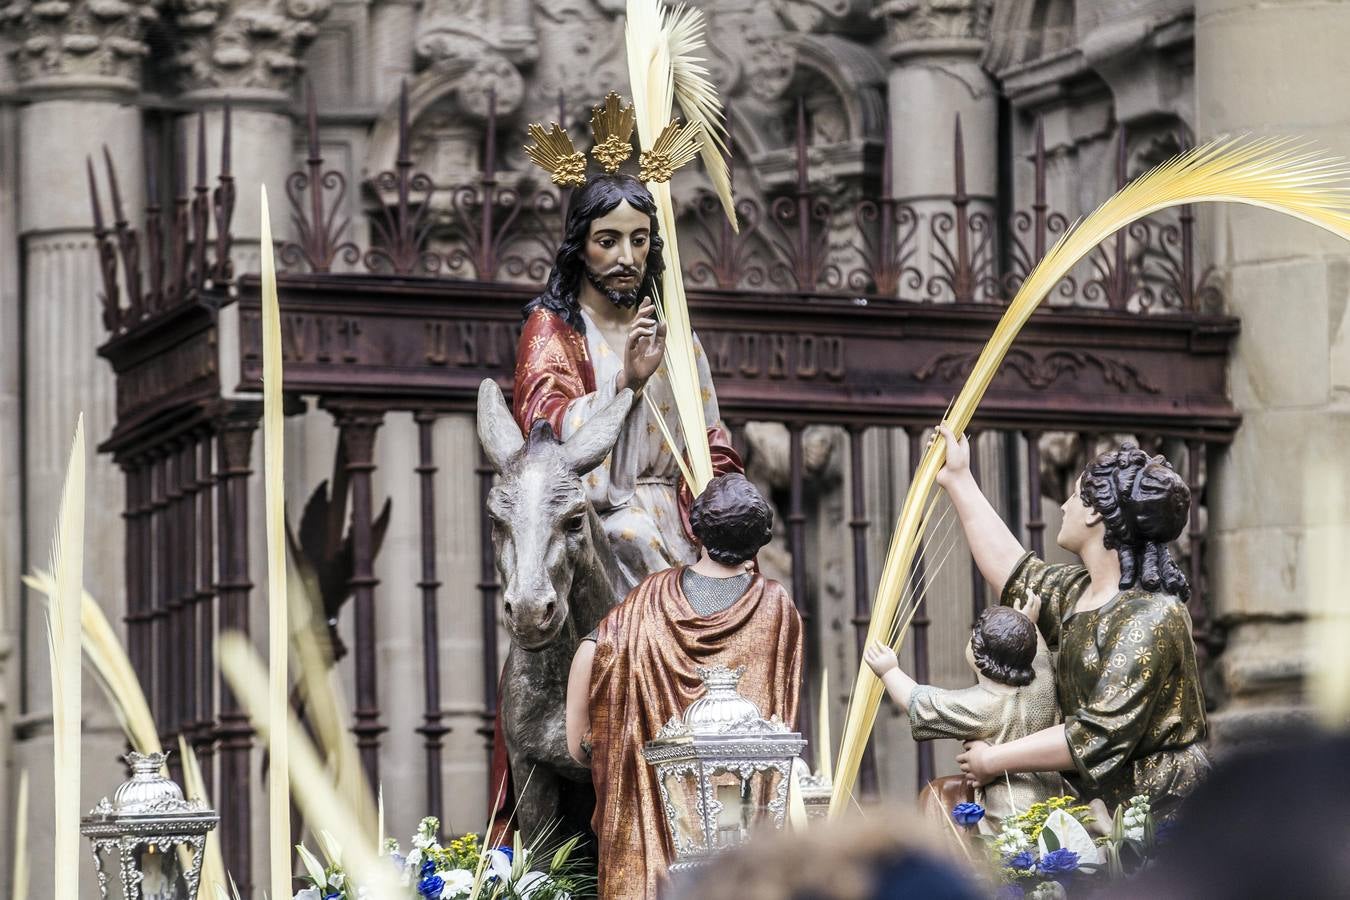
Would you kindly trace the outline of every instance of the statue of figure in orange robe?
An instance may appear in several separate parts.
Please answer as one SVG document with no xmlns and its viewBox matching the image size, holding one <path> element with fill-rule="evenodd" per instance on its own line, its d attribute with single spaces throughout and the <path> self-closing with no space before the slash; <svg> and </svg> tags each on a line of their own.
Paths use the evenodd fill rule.
<svg viewBox="0 0 1350 900">
<path fill-rule="evenodd" d="M 681 480 L 679 465 L 653 416 L 662 416 L 681 456 L 685 450 L 670 383 L 660 366 L 665 350 L 665 325 L 657 323 L 651 298 L 664 270 L 654 199 L 642 183 L 628 175 L 601 175 L 592 178 L 571 200 L 565 235 L 544 293 L 526 305 L 527 319 L 518 345 L 512 411 L 524 435 L 541 418 L 550 422 L 556 435 L 565 441 L 626 386 L 639 395 L 609 458 L 583 481 L 588 498 L 604 522 L 626 589 L 655 571 L 695 562 L 698 554 L 686 519 L 691 496 Z M 719 421 L 719 410 L 708 363 L 695 337 L 701 391 L 715 475 L 744 469 Z"/>
<path fill-rule="evenodd" d="M 716 477 L 690 507 L 691 526 L 702 548 L 697 564 L 654 573 L 637 586 L 578 647 L 568 680 L 566 730 L 570 754 L 591 769 L 597 802 L 592 822 L 599 846 L 599 896 L 605 900 L 656 897 L 674 855 L 654 770 L 642 757 L 643 745 L 703 693 L 697 668 L 718 665 L 745 669 L 738 687 L 763 713 L 795 726 L 803 654 L 801 618 L 783 585 L 750 571 L 754 556 L 772 534 L 772 510 L 753 485 L 738 473 Z"/>
</svg>

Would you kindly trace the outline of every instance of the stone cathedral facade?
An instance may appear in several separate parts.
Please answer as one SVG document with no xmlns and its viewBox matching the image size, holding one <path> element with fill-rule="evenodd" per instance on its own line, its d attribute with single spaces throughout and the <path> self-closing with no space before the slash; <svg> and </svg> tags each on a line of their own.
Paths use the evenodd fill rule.
<svg viewBox="0 0 1350 900">
<path fill-rule="evenodd" d="M 9 811 L 19 769 L 32 777 L 31 858 L 50 845 L 51 735 L 42 606 L 19 585 L 20 573 L 45 564 L 72 426 L 82 410 L 92 445 L 110 435 L 116 419 L 113 373 L 104 359 L 86 163 L 116 160 L 121 215 L 135 224 L 177 176 L 170 158 L 195 159 L 199 113 L 212 168 L 218 165 L 223 98 L 231 99 L 232 167 L 239 193 L 233 228 L 236 270 L 257 271 L 258 183 L 270 188 L 274 228 L 286 232 L 286 179 L 314 153 L 304 124 L 309 91 L 317 111 L 319 152 L 347 183 L 339 211 L 355 241 L 369 240 L 380 200 L 357 186 L 398 163 L 400 88 L 407 87 L 407 145 L 416 168 L 442 187 L 470 180 L 489 163 L 503 185 L 534 177 L 521 149 L 526 122 L 567 119 L 575 126 L 610 89 L 627 90 L 620 0 L 15 0 L 0 9 L 0 427 L 0 503 L 9 513 L 0 544 L 0 806 Z M 1194 142 L 1228 132 L 1293 133 L 1350 154 L 1350 72 L 1340 62 L 1350 35 L 1350 7 L 1297 0 L 709 0 L 709 66 L 728 106 L 737 193 L 767 209 L 800 178 L 793 146 L 804 123 L 808 182 L 838 210 L 887 188 L 925 219 L 954 189 L 953 130 L 959 128 L 969 209 L 992 216 L 1033 204 L 1040 171 L 1047 204 L 1071 221 L 1103 200 L 1118 183 Z M 1253 741 L 1271 726 L 1303 719 L 1304 621 L 1313 602 L 1306 579 L 1307 472 L 1350 446 L 1350 247 L 1289 219 L 1227 206 L 1196 211 L 1197 265 L 1242 329 L 1229 360 L 1229 392 L 1243 420 L 1233 442 L 1209 457 L 1203 528 L 1208 550 L 1206 596 L 1215 638 L 1207 675 L 1216 748 Z M 486 781 L 478 581 L 478 482 L 466 477 L 478 454 L 471 418 L 449 416 L 436 424 L 446 459 L 436 488 L 450 511 L 441 544 L 445 818 L 457 832 L 482 828 Z M 836 736 L 855 665 L 851 571 L 842 537 L 851 523 L 843 429 L 813 426 L 805 435 L 807 542 L 818 613 L 818 660 L 831 671 Z M 380 607 L 379 658 L 385 791 L 393 834 L 408 833 L 420 815 L 419 611 L 395 599 Z M 124 612 L 123 478 L 107 455 L 90 459 L 85 581 L 115 622 Z M 961 655 L 970 621 L 969 559 L 959 550 L 929 596 L 931 679 L 955 686 L 968 678 Z M 867 435 L 871 576 L 875 580 L 907 480 L 906 437 L 876 429 Z M 418 504 L 413 469 L 388 465 L 374 486 L 396 509 L 376 570 L 385 597 L 416 596 L 414 526 L 399 516 Z M 335 434 L 320 411 L 288 420 L 288 492 L 296 509 L 332 468 Z M 120 783 L 118 724 L 87 682 L 84 806 Z M 902 803 L 913 795 L 915 753 L 903 721 L 885 713 L 877 730 L 880 791 Z M 1051 546 L 1057 508 L 1075 475 L 1076 434 L 1041 434 L 1039 487 Z M 749 423 L 753 478 L 781 495 L 789 462 L 782 425 Z M 1028 484 L 1013 464 L 1026 449 L 991 443 L 980 451 L 988 483 L 1019 482 L 1002 493 L 1025 520 Z M 407 415 L 387 417 L 376 453 L 382 463 L 414 457 L 418 429 Z M 842 216 L 825 228 L 832 259 L 844 269 L 860 250 Z M 12 820 L 0 814 L 0 880 L 12 867 Z M 436 192 L 430 215 L 452 223 L 454 196 Z M 790 567 L 788 545 L 772 545 L 766 569 Z M 955 747 L 937 749 L 937 771 L 951 771 Z M 252 558 L 264 559 L 259 498 Z M 34 865 L 33 896 L 44 896 L 45 866 Z M 490 161 L 483 158 L 486 122 L 497 128 Z M 255 586 L 251 620 L 265 623 L 264 602 Z M 676 188 L 694 205 L 697 178 Z M 1032 166 L 1038 138 L 1046 161 Z"/>
</svg>

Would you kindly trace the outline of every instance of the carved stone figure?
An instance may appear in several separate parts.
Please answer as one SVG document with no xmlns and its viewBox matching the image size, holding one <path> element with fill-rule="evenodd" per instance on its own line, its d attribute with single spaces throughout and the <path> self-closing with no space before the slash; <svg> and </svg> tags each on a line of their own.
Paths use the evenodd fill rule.
<svg viewBox="0 0 1350 900">
<path fill-rule="evenodd" d="M 746 570 L 758 550 L 768 541 L 773 527 L 771 507 L 743 475 L 732 473 L 714 478 L 691 507 L 693 529 L 702 547 L 698 563 L 651 574 L 603 619 L 595 633 L 579 646 L 569 675 L 566 724 L 568 749 L 579 764 L 589 764 L 597 791 L 593 826 L 599 843 L 599 895 L 606 900 L 656 897 L 674 854 L 654 769 L 643 760 L 642 749 L 672 717 L 679 716 L 705 690 L 696 669 L 718 665 L 744 669 L 739 690 L 765 714 L 795 724 L 803 653 L 801 617 L 780 583 Z"/>
<path fill-rule="evenodd" d="M 606 533 L 581 480 L 608 455 L 634 399 L 631 390 L 620 390 L 565 440 L 559 442 L 547 420 L 536 421 L 527 438 L 522 437 L 495 382 L 483 380 L 478 399 L 478 434 L 487 458 L 500 477 L 488 497 L 487 510 L 492 523 L 495 560 L 502 587 L 504 619 L 511 642 L 500 683 L 499 727 L 515 792 L 515 825 L 530 837 L 561 819 L 559 834 L 586 833 L 593 800 L 589 770 L 577 764 L 568 753 L 563 716 L 567 670 L 580 637 L 592 631 L 621 595 Z"/>
<path fill-rule="evenodd" d="M 950 738 L 966 741 L 981 740 L 998 745 L 1055 725 L 1060 719 L 1049 651 L 1034 622 L 1039 615 L 1040 600 L 1030 594 L 1018 610 L 998 605 L 984 610 L 972 630 L 964 657 L 977 679 L 976 685 L 958 690 L 918 684 L 900 668 L 895 650 L 877 641 L 867 647 L 863 657 L 884 684 L 891 699 L 908 714 L 912 736 L 916 741 Z M 1065 792 L 1058 772 L 1016 773 L 977 789 L 974 796 L 987 812 L 978 825 L 983 834 L 997 834 L 1003 818 Z"/>
<path fill-rule="evenodd" d="M 602 519 L 628 589 L 652 572 L 696 560 L 696 550 L 686 522 L 690 499 L 675 454 L 685 452 L 671 385 L 659 368 L 665 352 L 665 325 L 657 323 L 651 298 L 663 270 L 655 201 L 639 180 L 623 174 L 592 177 L 571 200 L 565 235 L 544 292 L 525 306 L 526 321 L 517 351 L 513 412 L 522 433 L 529 433 L 539 419 L 548 422 L 557 436 L 570 437 L 625 387 L 646 396 L 634 403 L 608 459 L 583 479 L 587 496 Z M 697 351 L 699 377 L 715 474 L 744 470 L 721 425 L 710 369 L 701 349 Z M 664 434 L 674 439 L 673 451 Z"/>
<path fill-rule="evenodd" d="M 1001 591 L 1003 604 L 1016 604 L 1034 593 L 1043 600 L 1037 624 L 1056 657 L 1056 686 L 1064 722 L 1002 745 L 972 742 L 957 760 L 976 783 L 983 784 L 1019 772 L 1064 772 L 1079 795 L 1115 807 L 1137 794 L 1148 794 L 1155 816 L 1167 820 L 1210 768 L 1202 745 L 1208 727 L 1186 602 L 1190 587 L 1167 549 L 1188 524 L 1190 490 L 1162 456 L 1150 456 L 1130 442 L 1100 455 L 1083 471 L 1064 505 L 1058 545 L 1082 557 L 1083 565 L 1048 565 L 1023 549 L 986 499 L 969 471 L 969 446 L 943 428 L 948 460 L 939 477 L 959 516 L 980 572 Z"/>
</svg>

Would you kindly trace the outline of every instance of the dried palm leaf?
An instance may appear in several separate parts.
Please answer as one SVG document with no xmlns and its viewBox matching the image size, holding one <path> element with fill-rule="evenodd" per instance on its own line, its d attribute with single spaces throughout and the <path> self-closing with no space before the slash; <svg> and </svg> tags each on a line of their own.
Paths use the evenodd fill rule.
<svg viewBox="0 0 1350 900">
<path fill-rule="evenodd" d="M 236 632 L 223 634 L 218 645 L 221 671 L 262 738 L 271 744 L 273 731 L 288 731 L 290 774 L 296 786 L 295 800 L 306 822 L 318 831 L 321 845 L 329 856 L 341 858 L 349 873 L 358 884 L 367 886 L 372 897 L 394 897 L 400 895 L 400 888 L 391 877 L 393 868 L 380 861 L 370 836 L 358 822 L 356 813 L 343 800 L 313 745 L 287 708 L 279 721 L 271 718 L 272 703 L 267 702 L 269 674 L 248 638 Z M 289 862 L 290 844 L 280 854 Z"/>
<path fill-rule="evenodd" d="M 157 729 L 142 687 L 120 641 L 97 601 L 88 591 L 82 591 L 80 620 L 84 653 L 97 682 L 103 690 L 133 749 L 143 754 L 157 753 L 162 751 Z M 40 569 L 22 578 L 23 583 L 50 604 L 57 590 L 55 579 L 49 572 Z"/>
<path fill-rule="evenodd" d="M 53 755 L 55 778 L 55 806 L 53 823 L 54 897 L 79 897 L 79 866 L 73 862 L 80 858 L 81 706 L 81 634 L 80 611 L 82 592 L 85 476 L 85 441 L 82 413 L 77 421 L 61 497 L 59 514 L 51 550 L 51 564 L 56 582 L 48 613 L 48 632 L 52 689 Z"/>
<path fill-rule="evenodd" d="M 1310 145 L 1286 138 L 1220 138 L 1184 152 L 1128 184 L 1060 238 L 1029 275 L 1011 302 L 944 420 L 955 433 L 963 432 L 1017 335 L 1051 288 L 1097 245 L 1139 219 L 1169 207 L 1207 202 L 1233 202 L 1266 208 L 1300 218 L 1350 240 L 1350 165 L 1343 159 L 1308 149 Z M 901 597 L 931 508 L 928 499 L 945 457 L 945 442 L 931 442 L 916 469 L 894 533 L 878 589 L 867 640 L 886 640 L 899 625 L 894 647 L 903 641 L 913 610 L 899 621 Z M 846 810 L 866 743 L 870 735 L 883 689 L 880 681 L 861 660 L 841 740 L 830 814 L 838 816 Z"/>
<path fill-rule="evenodd" d="M 28 830 L 29 780 L 27 768 L 20 771 L 15 810 L 15 827 L 13 864 L 11 884 L 12 888 L 11 896 L 15 898 L 27 897 L 29 880 L 28 871 Z"/>
<path fill-rule="evenodd" d="M 699 133 L 700 152 L 708 176 L 734 232 L 739 231 L 729 167 L 724 108 L 701 57 L 693 55 L 706 46 L 704 13 L 697 8 L 681 5 L 668 15 L 667 26 L 674 98 L 688 124 L 701 126 Z"/>
<path fill-rule="evenodd" d="M 203 854 L 199 891 L 211 896 L 224 892 L 229 884 L 220 849 L 218 829 L 207 833 Z M 211 801 L 209 791 L 205 783 L 195 751 L 180 733 L 178 740 L 186 791 L 189 799 L 198 799 L 210 807 Z"/>
<path fill-rule="evenodd" d="M 284 498 L 284 417 L 282 395 L 281 329 L 271 226 L 265 185 L 260 187 L 261 284 L 264 480 L 268 582 L 268 683 L 266 693 L 270 722 L 284 722 L 289 713 L 288 690 L 289 614 L 287 592 Z M 268 784 L 269 858 L 269 880 L 272 897 L 288 897 L 291 888 L 290 833 L 289 735 L 286 728 L 275 728 L 268 741 L 270 765 Z"/>
<path fill-rule="evenodd" d="M 659 228 L 666 235 L 665 266 L 658 305 L 667 325 L 665 364 L 686 449 L 689 467 L 695 479 L 689 486 L 696 497 L 713 477 L 713 472 L 693 336 L 683 284 L 673 203 L 668 183 L 653 182 L 648 185 L 656 202 Z M 640 143 L 645 148 L 652 148 L 670 120 L 675 85 L 666 15 L 659 0 L 628 0 L 626 31 L 627 58 Z"/>
</svg>

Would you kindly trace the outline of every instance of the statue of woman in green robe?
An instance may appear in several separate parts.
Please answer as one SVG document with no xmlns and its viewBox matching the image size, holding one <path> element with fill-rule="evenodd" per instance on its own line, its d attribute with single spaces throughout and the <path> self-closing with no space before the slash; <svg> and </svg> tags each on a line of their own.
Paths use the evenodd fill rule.
<svg viewBox="0 0 1350 900">
<path fill-rule="evenodd" d="M 1096 458 L 1083 472 L 1062 508 L 1064 517 L 1057 544 L 1080 557 L 1083 565 L 1049 565 L 1025 550 L 985 498 L 970 472 L 968 445 L 943 428 L 948 460 L 937 478 L 954 505 L 981 573 L 1000 592 L 1003 604 L 1020 604 L 1032 593 L 1042 600 L 1037 624 L 1056 658 L 1055 678 L 1063 722 L 1002 745 L 969 742 L 957 761 L 972 780 L 983 785 L 1007 773 L 1062 771 L 1083 799 L 1101 798 L 1110 808 L 1140 793 L 1149 796 L 1155 817 L 1166 820 L 1210 769 L 1202 743 L 1206 735 L 1206 717 L 1186 602 L 1190 586 L 1167 550 L 1188 522 L 1190 495 L 1187 486 L 1162 456 L 1151 456 L 1129 442 Z"/>
</svg>

